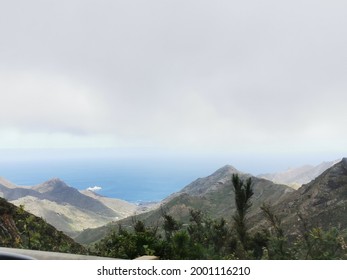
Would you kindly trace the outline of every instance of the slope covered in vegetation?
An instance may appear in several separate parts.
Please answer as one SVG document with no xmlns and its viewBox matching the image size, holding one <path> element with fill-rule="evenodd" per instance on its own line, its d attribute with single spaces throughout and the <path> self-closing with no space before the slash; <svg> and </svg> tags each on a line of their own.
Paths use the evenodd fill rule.
<svg viewBox="0 0 347 280">
<path fill-rule="evenodd" d="M 86 254 L 87 250 L 81 245 L 77 243 L 71 238 L 67 236 L 62 232 L 57 230 L 52 226 L 44 221 L 44 220 L 25 211 L 23 207 L 18 207 L 8 202 L 4 199 L 0 197 L 0 246 L 7 247 L 29 249 L 36 250 L 60 252 L 80 254 Z"/>
<path fill-rule="evenodd" d="M 152 254 L 164 259 L 347 259 L 346 231 L 333 226 L 329 227 L 322 227 L 309 223 L 305 216 L 298 213 L 295 227 L 301 230 L 295 234 L 283 227 L 281 217 L 274 211 L 272 206 L 264 203 L 259 210 L 262 214 L 263 226 L 252 231 L 248 211 L 252 204 L 253 192 L 251 179 L 243 180 L 235 174 L 232 179 L 232 185 L 236 208 L 227 218 L 211 219 L 207 217 L 199 210 L 190 209 L 190 218 L 188 223 L 183 224 L 162 210 L 163 224 L 150 227 L 140 220 L 133 220 L 133 226 L 131 230 L 123 228 L 122 225 L 93 246 L 96 254 L 109 257 L 132 258 L 146 254 Z M 345 183 L 340 187 L 346 187 Z"/>
</svg>

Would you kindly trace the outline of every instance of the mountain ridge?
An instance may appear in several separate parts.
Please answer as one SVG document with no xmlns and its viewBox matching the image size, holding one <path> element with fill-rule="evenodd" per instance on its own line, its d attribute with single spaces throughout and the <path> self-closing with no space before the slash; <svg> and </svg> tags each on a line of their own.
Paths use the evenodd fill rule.
<svg viewBox="0 0 347 280">
<path fill-rule="evenodd" d="M 287 205 L 284 209 L 278 206 L 279 211 L 285 212 L 292 202 L 287 199 L 297 199 L 298 193 L 303 192 L 307 184 L 302 186 L 298 191 L 285 185 L 276 183 L 264 178 L 260 178 L 240 171 L 231 165 L 225 165 L 206 177 L 199 178 L 184 187 L 179 191 L 170 195 L 159 204 L 151 205 L 146 208 L 137 206 L 124 201 L 108 198 L 91 191 L 85 190 L 81 191 L 69 186 L 59 178 L 54 178 L 32 187 L 19 187 L 4 179 L 0 180 L 0 195 L 12 199 L 11 201 L 17 205 L 25 204 L 26 209 L 41 216 L 51 223 L 71 236 L 83 239 L 83 231 L 80 235 L 79 232 L 88 228 L 102 227 L 106 228 L 105 224 L 110 223 L 110 227 L 120 221 L 130 224 L 134 215 L 150 224 L 156 224 L 161 218 L 161 214 L 163 210 L 184 223 L 189 221 L 189 212 L 191 208 L 203 211 L 209 218 L 230 217 L 235 208 L 234 197 L 231 180 L 232 174 L 238 174 L 242 180 L 252 178 L 254 190 L 253 205 L 249 212 L 252 217 L 257 217 L 261 203 L 266 203 L 274 205 Z M 346 164 L 346 158 L 342 159 L 342 164 Z M 95 231 L 88 229 L 89 235 Z M 336 203 L 331 200 L 330 205 Z M 164 210 L 158 209 L 159 205 Z M 94 234 L 100 237 L 102 234 Z"/>
<path fill-rule="evenodd" d="M 271 206 L 274 212 L 281 218 L 283 227 L 291 234 L 299 234 L 302 226 L 313 228 L 318 227 L 325 229 L 333 227 L 347 229 L 347 218 L 346 214 L 347 206 L 347 157 L 343 159 L 326 170 L 312 181 L 302 186 L 296 191 L 291 193 L 286 197 Z M 264 219 L 261 223 L 262 218 L 260 212 L 254 216 L 250 218 L 251 223 L 259 222 L 259 224 L 264 223 Z"/>
<path fill-rule="evenodd" d="M 197 179 L 180 190 L 164 199 L 159 209 L 155 209 L 151 211 L 131 217 L 126 218 L 118 222 L 114 222 L 98 229 L 88 229 L 77 236 L 75 240 L 83 244 L 94 242 L 106 235 L 108 231 L 120 224 L 126 227 L 130 227 L 134 219 L 143 221 L 149 225 L 155 225 L 162 220 L 162 211 L 183 223 L 189 223 L 190 215 L 190 209 L 200 210 L 209 217 L 213 219 L 221 217 L 231 217 L 234 209 L 235 209 L 234 194 L 231 184 L 232 174 L 238 173 L 241 179 L 245 179 L 249 176 L 252 177 L 255 195 L 257 202 L 253 204 L 252 211 L 260 206 L 262 202 L 273 203 L 294 190 L 288 186 L 277 184 L 265 179 L 255 177 L 239 171 L 231 165 L 226 165 L 205 177 Z"/>
<path fill-rule="evenodd" d="M 326 170 L 311 182 L 296 190 L 288 186 L 274 183 L 264 178 L 260 178 L 239 171 L 234 167 L 227 165 L 219 169 L 208 176 L 197 179 L 163 201 L 160 209 L 155 210 L 138 215 L 135 217 L 129 217 L 102 227 L 85 231 L 80 234 L 75 240 L 83 244 L 89 244 L 101 239 L 110 231 L 120 224 L 125 227 L 131 227 L 133 220 L 140 220 L 150 226 L 154 226 L 158 225 L 158 221 L 162 220 L 162 212 L 170 215 L 182 223 L 189 223 L 189 209 L 201 210 L 204 214 L 213 219 L 222 217 L 232 224 L 232 216 L 235 210 L 234 194 L 232 188 L 232 184 L 231 180 L 232 174 L 238 174 L 242 181 L 251 177 L 254 194 L 252 198 L 252 205 L 248 214 L 250 227 L 254 229 L 265 226 L 267 222 L 260 208 L 264 203 L 270 205 L 274 209 L 274 213 L 282 218 L 286 229 L 291 232 L 298 231 L 296 201 L 300 201 L 304 205 L 315 207 L 321 203 L 325 206 L 317 210 L 317 215 L 303 207 L 299 209 L 310 224 L 319 226 L 319 219 L 325 215 L 325 222 L 329 225 L 338 226 L 337 221 L 344 221 L 340 224 L 347 227 L 347 217 L 341 209 L 346 209 L 347 205 L 347 196 L 345 200 L 344 198 L 347 194 L 347 174 L 342 170 L 347 170 L 347 159 L 343 158 L 342 160 Z M 345 193 L 344 195 L 334 193 L 333 197 L 328 196 L 317 187 L 308 187 L 312 185 L 314 186 L 327 175 L 330 179 L 327 179 L 322 183 L 323 189 L 330 184 L 330 189 L 334 187 L 340 186 Z M 338 217 L 335 222 L 330 222 L 326 217 L 334 214 L 334 210 Z M 305 190 L 312 188 L 311 192 L 309 196 L 305 196 Z M 329 212 L 324 211 L 326 206 L 329 206 Z M 321 201 L 325 196 L 327 197 L 325 201 Z M 332 173 L 336 175 L 331 176 Z"/>
<path fill-rule="evenodd" d="M 0 195 L 12 203 L 18 206 L 25 205 L 25 209 L 34 214 L 43 218 L 60 230 L 73 237 L 79 232 L 87 228 L 91 228 L 100 226 L 109 222 L 121 219 L 134 213 L 141 208 L 131 203 L 120 200 L 108 198 L 102 198 L 102 196 L 92 195 L 87 195 L 82 192 L 72 187 L 68 186 L 65 182 L 58 178 L 52 178 L 40 184 L 31 187 L 27 186 L 17 186 L 5 179 L 0 180 Z M 120 211 L 117 211 L 117 204 Z"/>
<path fill-rule="evenodd" d="M 257 177 L 265 178 L 274 182 L 288 185 L 293 187 L 297 189 L 302 185 L 308 183 L 318 176 L 326 170 L 331 167 L 335 164 L 341 161 L 341 159 L 330 161 L 325 161 L 317 165 L 305 165 L 298 167 L 292 168 L 286 169 L 288 170 L 273 173 L 269 173 L 261 174 L 257 175 Z"/>
<path fill-rule="evenodd" d="M 32 189 L 42 194 L 45 199 L 59 203 L 66 203 L 81 209 L 85 209 L 89 211 L 95 212 L 97 214 L 111 217 L 117 215 L 114 211 L 103 204 L 99 201 L 91 197 L 85 195 L 80 192 L 76 189 L 67 185 L 66 183 L 61 180 L 57 178 L 53 178 L 41 184 L 32 187 Z"/>
</svg>

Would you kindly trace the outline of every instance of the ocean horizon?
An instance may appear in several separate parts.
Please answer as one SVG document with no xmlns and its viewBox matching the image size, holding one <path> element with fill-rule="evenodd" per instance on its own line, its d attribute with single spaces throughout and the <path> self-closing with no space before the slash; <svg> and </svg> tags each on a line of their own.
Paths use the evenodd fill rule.
<svg viewBox="0 0 347 280">
<path fill-rule="evenodd" d="M 101 189 L 96 193 L 108 197 L 117 198 L 136 203 L 145 202 L 159 201 L 165 198 L 171 194 L 178 191 L 199 177 L 209 176 L 215 169 L 196 164 L 179 164 L 176 162 L 165 161 L 135 160 L 104 159 L 74 160 L 43 160 L 4 162 L 0 162 L 0 176 L 19 186 L 33 186 L 44 182 L 53 178 L 58 178 L 62 180 L 71 187 L 81 190 L 96 186 Z"/>
<path fill-rule="evenodd" d="M 122 152 L 117 150 L 81 150 L 23 150 L 0 150 L 0 176 L 19 186 L 33 186 L 54 178 L 59 178 L 72 187 L 81 190 L 96 186 L 101 189 L 96 193 L 108 197 L 117 198 L 132 202 L 146 202 L 159 201 L 180 190 L 198 178 L 206 177 L 225 165 L 230 164 L 240 171 L 254 175 L 271 172 L 282 171 L 291 166 L 300 166 L 308 163 L 318 164 L 325 160 L 333 158 L 335 156 L 321 156 L 317 158 L 304 158 L 293 155 L 284 159 L 280 154 L 277 158 L 265 157 L 255 157 L 251 155 L 217 156 L 197 156 L 167 155 L 157 152 L 145 153 L 138 150 Z"/>
</svg>

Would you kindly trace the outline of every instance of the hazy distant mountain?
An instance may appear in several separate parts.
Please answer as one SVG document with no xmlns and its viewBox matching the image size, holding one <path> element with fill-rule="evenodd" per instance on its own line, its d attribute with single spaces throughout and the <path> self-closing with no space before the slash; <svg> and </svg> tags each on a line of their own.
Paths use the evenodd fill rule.
<svg viewBox="0 0 347 280">
<path fill-rule="evenodd" d="M 84 191 L 80 191 L 80 193 L 93 199 L 98 201 L 113 211 L 117 213 L 118 216 L 122 217 L 126 217 L 133 214 L 138 210 L 138 206 L 120 199 L 105 197 L 98 194 L 92 191 L 88 190 L 82 190 Z"/>
<path fill-rule="evenodd" d="M 58 229 L 63 231 L 71 236 L 75 236 L 77 232 L 87 228 L 99 227 L 109 222 L 124 218 L 135 213 L 143 210 L 142 208 L 134 204 L 122 200 L 102 197 L 90 191 L 81 192 L 74 188 L 69 186 L 60 179 L 55 178 L 33 187 L 24 187 L 18 186 L 2 178 L 0 180 L 0 195 L 16 205 L 24 205 L 26 210 L 38 216 L 43 218 Z"/>
<path fill-rule="evenodd" d="M 303 184 L 309 183 L 311 181 L 321 174 L 326 170 L 341 160 L 340 159 L 334 161 L 324 162 L 316 166 L 309 165 L 305 165 L 300 167 L 295 168 L 291 168 L 285 171 L 281 172 L 265 174 L 261 174 L 256 177 L 258 177 L 267 179 L 272 181 L 276 183 L 285 184 L 293 187 L 297 189 Z"/>
<path fill-rule="evenodd" d="M 189 209 L 198 209 L 202 211 L 208 216 L 212 218 L 217 218 L 224 217 L 227 219 L 231 219 L 235 209 L 234 194 L 231 181 L 232 174 L 238 173 L 243 180 L 251 176 L 253 182 L 254 196 L 253 205 L 250 211 L 255 212 L 263 202 L 270 203 L 274 203 L 295 190 L 287 186 L 274 183 L 268 180 L 255 177 L 241 172 L 229 165 L 219 169 L 209 176 L 203 178 L 199 178 L 176 193 L 171 195 L 163 201 L 162 208 L 169 214 L 184 223 L 189 222 Z M 105 236 L 108 228 L 112 228 L 112 224 L 100 228 L 87 230 L 81 233 L 76 239 L 79 243 L 88 243 L 93 242 Z M 148 224 L 156 225 L 161 219 L 161 209 L 157 209 L 137 216 L 136 219 L 141 220 Z M 119 223 L 126 225 L 131 225 L 133 218 L 126 218 Z"/>
<path fill-rule="evenodd" d="M 138 204 L 130 203 L 126 201 L 119 199 L 115 198 L 111 198 L 103 196 L 93 191 L 89 190 L 82 190 L 81 193 L 99 201 L 106 206 L 116 212 L 119 216 L 120 217 L 127 217 L 136 213 L 138 214 L 144 212 L 146 212 L 152 209 L 158 208 L 160 204 L 159 202 L 147 202 L 142 204 Z"/>
<path fill-rule="evenodd" d="M 2 177 L 0 177 L 0 186 L 3 186 L 10 189 L 13 188 L 18 188 L 18 186 L 9 181 Z"/>
<path fill-rule="evenodd" d="M 115 212 L 99 201 L 89 196 L 84 195 L 76 189 L 69 186 L 64 182 L 57 178 L 55 178 L 33 187 L 32 189 L 43 195 L 40 196 L 48 200 L 53 201 L 59 204 L 68 204 L 75 207 L 93 212 L 102 216 L 106 216 L 111 217 L 118 216 Z"/>
<path fill-rule="evenodd" d="M 24 196 L 36 196 L 42 198 L 41 194 L 40 194 L 28 187 L 23 187 L 17 186 L 3 178 L 0 178 L 0 196 L 5 198 L 10 201 L 15 200 Z"/>
<path fill-rule="evenodd" d="M 329 168 L 315 179 L 309 183 L 304 185 L 296 191 L 291 193 L 277 204 L 273 206 L 274 212 L 282 218 L 283 224 L 289 231 L 294 233 L 299 231 L 300 225 L 297 213 L 301 213 L 301 214 L 309 227 L 320 227 L 325 228 L 335 227 L 343 229 L 347 229 L 347 158 L 345 158 Z"/>
</svg>

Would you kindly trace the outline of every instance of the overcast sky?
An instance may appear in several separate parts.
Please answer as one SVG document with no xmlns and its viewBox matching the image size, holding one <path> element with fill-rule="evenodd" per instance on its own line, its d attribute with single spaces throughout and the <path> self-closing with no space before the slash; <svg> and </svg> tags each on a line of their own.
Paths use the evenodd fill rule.
<svg viewBox="0 0 347 280">
<path fill-rule="evenodd" d="M 267 155 L 271 156 L 306 155 L 323 155 L 328 160 L 347 155 L 347 16 L 347 1 L 294 1 L 241 1 L 171 0 L 126 1 L 106 0 L 13 1 L 0 0 L 0 148 L 82 148 L 155 149 L 174 153 Z"/>
</svg>

